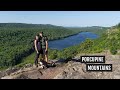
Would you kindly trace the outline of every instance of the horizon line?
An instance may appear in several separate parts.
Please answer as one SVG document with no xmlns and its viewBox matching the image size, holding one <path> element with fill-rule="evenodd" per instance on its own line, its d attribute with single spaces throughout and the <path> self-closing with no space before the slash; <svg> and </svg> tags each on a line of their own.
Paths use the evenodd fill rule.
<svg viewBox="0 0 120 90">
<path fill-rule="evenodd" d="M 34 24 L 38 25 L 42 24 L 40 25 L 51 25 L 56 26 L 69 27 L 113 27 L 115 25 L 111 26 L 102 26 L 96 25 L 88 26 L 90 25 L 84 26 L 74 26 L 62 25 L 49 24 L 44 24 L 38 23 L 40 24 L 36 23 L 26 23 L 22 22 L 24 23 L 20 22 L 3 22 L 6 24 L 10 23 L 13 24 L 13 23 L 16 24 L 14 23 L 19 24 L 33 24 L 34 26 Z M 0 22 L 1 25 L 3 23 L 1 22 Z M 116 25 L 117 25 L 117 24 L 116 23 Z"/>
</svg>

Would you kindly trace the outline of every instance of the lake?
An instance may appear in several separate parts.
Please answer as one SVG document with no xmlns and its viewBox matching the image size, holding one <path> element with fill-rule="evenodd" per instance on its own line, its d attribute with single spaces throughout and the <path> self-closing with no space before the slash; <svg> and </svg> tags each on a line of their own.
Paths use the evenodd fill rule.
<svg viewBox="0 0 120 90">
<path fill-rule="evenodd" d="M 94 39 L 98 38 L 98 35 L 95 34 L 91 32 L 82 32 L 80 33 L 75 35 L 62 39 L 57 40 L 49 41 L 49 48 L 54 49 L 62 50 L 62 49 L 75 45 L 79 44 L 87 39 L 87 38 Z"/>
</svg>

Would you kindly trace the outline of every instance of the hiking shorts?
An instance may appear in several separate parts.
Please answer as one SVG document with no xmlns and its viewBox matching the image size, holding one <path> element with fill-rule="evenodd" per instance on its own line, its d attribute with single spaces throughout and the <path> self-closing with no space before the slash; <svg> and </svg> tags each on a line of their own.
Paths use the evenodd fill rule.
<svg viewBox="0 0 120 90">
<path fill-rule="evenodd" d="M 45 51 L 45 48 L 42 49 L 42 54 L 45 55 L 49 54 L 48 53 L 48 51 Z"/>
<path fill-rule="evenodd" d="M 39 53 L 42 54 L 43 54 L 43 50 L 40 50 Z"/>
</svg>

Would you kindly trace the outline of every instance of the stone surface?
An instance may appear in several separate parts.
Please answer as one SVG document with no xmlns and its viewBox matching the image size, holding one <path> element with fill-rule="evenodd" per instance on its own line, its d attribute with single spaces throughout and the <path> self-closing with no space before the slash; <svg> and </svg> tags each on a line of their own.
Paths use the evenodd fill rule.
<svg viewBox="0 0 120 90">
<path fill-rule="evenodd" d="M 56 62 L 57 67 L 52 67 L 43 69 L 34 67 L 34 65 L 30 65 L 30 64 L 25 66 L 25 68 L 19 69 L 15 69 L 15 68 L 11 70 L 12 69 L 5 70 L 7 71 L 0 72 L 0 78 L 3 79 L 120 79 L 120 61 L 119 57 L 115 56 L 116 57 L 111 57 L 111 60 L 108 58 L 107 57 L 106 64 L 113 64 L 113 71 L 111 72 L 87 72 L 86 69 L 86 65 L 84 63 L 80 63 L 78 60 L 79 57 L 75 57 L 74 60 L 69 61 L 64 63 L 63 60 L 60 64 L 60 62 Z M 117 57 L 117 60 L 116 60 L 113 58 Z M 13 72 L 11 73 L 8 72 Z M 10 70 L 12 71 L 9 71 Z"/>
</svg>

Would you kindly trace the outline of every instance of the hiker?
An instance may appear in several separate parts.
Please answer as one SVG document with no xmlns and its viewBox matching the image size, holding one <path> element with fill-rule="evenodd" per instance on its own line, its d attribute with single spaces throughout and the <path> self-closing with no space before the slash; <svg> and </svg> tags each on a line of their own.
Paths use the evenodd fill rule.
<svg viewBox="0 0 120 90">
<path fill-rule="evenodd" d="M 49 62 L 48 59 L 48 40 L 47 36 L 43 36 L 43 32 L 40 32 L 39 35 L 37 35 L 34 41 L 35 51 L 36 49 L 36 53 L 35 64 L 37 68 L 39 64 L 42 68 L 47 67 L 52 67 L 50 66 L 54 67 L 55 65 L 55 63 L 53 62 Z M 40 54 L 42 55 L 42 60 L 39 58 Z M 41 62 L 38 62 L 38 58 L 40 61 Z"/>
<path fill-rule="evenodd" d="M 46 35 L 45 37 L 46 42 L 46 46 L 47 50 L 46 48 L 45 58 L 47 63 L 48 63 L 48 39 Z"/>
<path fill-rule="evenodd" d="M 42 50 L 41 54 L 42 52 L 42 57 L 45 62 L 48 63 L 48 40 L 47 36 L 43 36 L 43 32 L 40 32 L 39 35 L 41 39 L 40 40 L 42 47 L 42 48 L 41 52 Z"/>
<path fill-rule="evenodd" d="M 40 39 L 39 35 L 36 35 L 34 42 L 34 44 L 36 52 L 35 63 L 36 67 L 38 67 L 38 59 L 42 51 L 42 48 L 40 40 L 41 38 Z"/>
</svg>

